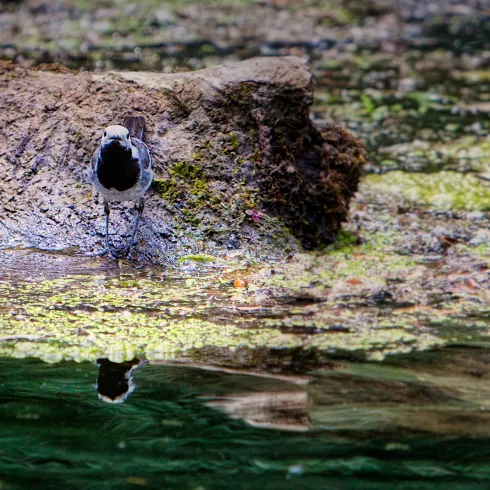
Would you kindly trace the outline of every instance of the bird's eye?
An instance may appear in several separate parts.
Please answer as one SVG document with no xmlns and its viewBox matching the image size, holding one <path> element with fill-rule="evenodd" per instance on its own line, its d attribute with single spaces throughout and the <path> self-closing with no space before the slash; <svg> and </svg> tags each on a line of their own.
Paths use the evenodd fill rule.
<svg viewBox="0 0 490 490">
<path fill-rule="evenodd" d="M 103 136 L 106 137 L 107 135 L 107 131 L 104 131 Z"/>
</svg>

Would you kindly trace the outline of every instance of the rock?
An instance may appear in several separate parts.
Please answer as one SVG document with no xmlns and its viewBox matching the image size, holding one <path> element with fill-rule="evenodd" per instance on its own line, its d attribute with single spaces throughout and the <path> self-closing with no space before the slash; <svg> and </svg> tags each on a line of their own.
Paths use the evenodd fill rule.
<svg viewBox="0 0 490 490">
<path fill-rule="evenodd" d="M 77 72 L 53 65 L 30 69 L 7 63 L 0 64 L 0 109 L 3 116 L 0 126 L 0 169 L 2 176 L 0 187 L 3 226 L 0 230 L 0 243 L 25 242 L 40 248 L 77 246 L 85 254 L 102 250 L 104 222 L 101 203 L 94 203 L 86 175 L 90 158 L 106 125 L 121 123 L 127 115 L 142 114 L 146 117 L 145 139 L 154 157 L 155 177 L 153 189 L 149 192 L 135 257 L 163 263 L 176 254 L 201 252 L 203 246 L 226 250 L 231 235 L 246 250 L 273 251 L 282 254 L 297 248 L 297 242 L 310 249 L 332 242 L 347 216 L 350 199 L 356 191 L 364 158 L 363 145 L 340 127 L 325 125 L 321 132 L 309 118 L 309 107 L 312 101 L 312 76 L 303 60 L 293 57 L 256 59 L 194 72 L 168 74 L 137 72 L 112 72 L 101 74 Z M 124 205 L 117 205 L 111 217 L 111 231 L 116 241 L 128 231 L 132 215 Z M 171 229 L 175 243 L 169 243 L 165 236 L 153 229 Z"/>
<path fill-rule="evenodd" d="M 469 245 L 474 246 L 486 245 L 486 244 L 490 243 L 490 231 L 482 228 L 483 229 L 478 229 L 474 235 L 469 242 Z"/>
</svg>

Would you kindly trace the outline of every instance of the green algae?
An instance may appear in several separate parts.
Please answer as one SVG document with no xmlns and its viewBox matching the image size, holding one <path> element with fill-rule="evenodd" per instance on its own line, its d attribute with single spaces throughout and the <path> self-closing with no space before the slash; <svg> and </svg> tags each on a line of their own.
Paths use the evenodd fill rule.
<svg viewBox="0 0 490 490">
<path fill-rule="evenodd" d="M 479 342 L 488 332 L 488 323 L 485 319 L 490 311 L 490 299 L 484 286 L 474 282 L 486 281 L 485 275 L 455 273 L 450 265 L 439 270 L 423 264 L 427 255 L 408 255 L 404 249 L 407 238 L 395 216 L 377 214 L 378 228 L 382 222 L 383 231 L 369 232 L 365 230 L 359 235 L 347 230 L 341 233 L 338 241 L 320 253 L 298 254 L 287 261 L 262 270 L 253 277 L 253 289 L 258 292 L 265 290 L 280 300 L 281 296 L 298 297 L 310 302 L 308 307 L 291 308 L 286 318 L 265 320 L 265 325 L 272 327 L 282 326 L 283 331 L 299 332 L 303 329 L 330 334 L 330 338 L 318 336 L 312 341 L 315 346 L 333 353 L 343 349 L 348 350 L 351 341 L 357 343 L 361 337 L 364 343 L 356 346 L 370 359 L 379 360 L 390 354 L 408 352 L 414 349 L 429 349 L 452 342 Z M 482 259 L 484 246 L 472 247 L 457 244 L 454 251 L 471 263 L 471 249 L 475 259 Z M 455 262 L 455 267 L 464 267 L 464 263 Z M 477 262 L 482 269 L 489 266 Z"/>
<path fill-rule="evenodd" d="M 160 274 L 154 271 L 137 274 L 125 267 L 117 277 L 76 275 L 46 280 L 0 281 L 0 353 L 15 357 L 36 356 L 50 362 L 66 359 L 89 360 L 107 356 L 114 361 L 128 360 L 135 356 L 158 360 L 186 357 L 231 365 L 243 358 L 244 353 L 257 364 L 264 363 L 273 352 L 319 352 L 326 356 L 344 357 L 351 356 L 378 361 L 390 355 L 428 349 L 454 342 L 479 343 L 490 334 L 484 315 L 490 315 L 490 301 L 483 287 L 466 287 L 466 276 L 450 278 L 451 268 L 439 271 L 421 264 L 423 256 L 408 256 L 399 249 L 407 239 L 393 215 L 377 214 L 378 229 L 353 233 L 352 228 L 341 233 L 338 241 L 321 252 L 301 254 L 263 266 L 250 267 L 235 258 L 217 260 L 209 255 L 183 256 L 179 268 Z M 457 245 L 464 255 L 474 248 L 477 257 L 478 247 Z M 192 276 L 183 272 L 192 262 Z"/>
<path fill-rule="evenodd" d="M 170 175 L 170 179 L 154 179 L 153 184 L 153 188 L 166 200 L 170 203 L 174 203 L 179 200 L 186 199 L 191 208 L 197 208 L 201 205 L 201 201 L 204 200 L 208 203 L 212 203 L 216 200 L 210 194 L 206 180 L 205 172 L 197 165 L 184 162 L 178 162 L 167 168 Z"/>
<path fill-rule="evenodd" d="M 395 171 L 380 175 L 370 175 L 365 178 L 364 185 L 372 191 L 402 196 L 411 201 L 443 209 L 466 210 L 490 210 L 490 189 L 476 175 L 447 171 L 443 171 L 431 174 L 423 174 Z"/>
<path fill-rule="evenodd" d="M 203 254 L 198 254 L 200 255 L 186 255 L 182 256 L 178 259 L 179 263 L 187 260 L 195 262 L 212 262 L 218 259 L 215 256 Z"/>
<path fill-rule="evenodd" d="M 183 191 L 182 186 L 178 185 L 175 179 L 159 179 L 155 178 L 152 183 L 152 187 L 168 202 L 172 204 L 182 197 Z"/>
<path fill-rule="evenodd" d="M 202 169 L 198 166 L 193 164 L 189 164 L 185 162 L 177 162 L 169 167 L 168 171 L 171 176 L 176 176 L 182 179 L 186 179 L 193 180 L 203 173 Z"/>
<path fill-rule="evenodd" d="M 391 232 L 385 233 L 372 233 L 365 236 L 363 245 L 358 244 L 359 238 L 345 230 L 339 234 L 339 240 L 321 252 L 297 254 L 285 264 L 264 269 L 257 278 L 266 285 L 296 290 L 313 288 L 320 290 L 332 286 L 336 281 L 348 278 L 356 278 L 356 280 L 368 280 L 370 286 L 386 282 L 386 278 L 415 266 L 414 259 L 393 252 L 393 245 L 403 238 L 399 234 Z"/>
<path fill-rule="evenodd" d="M 107 357 L 118 362 L 140 356 L 157 360 L 197 355 L 203 350 L 215 349 L 221 352 L 216 362 L 227 352 L 231 355 L 238 350 L 256 352 L 255 357 L 267 355 L 268 351 L 299 349 L 341 353 L 355 351 L 366 357 L 380 358 L 387 354 L 429 347 L 441 343 L 432 332 L 418 333 L 408 321 L 404 325 L 398 316 L 395 323 L 388 318 L 381 324 L 379 316 L 374 323 L 367 315 L 362 322 L 348 311 L 339 318 L 333 306 L 306 308 L 293 306 L 285 308 L 276 302 L 262 304 L 261 274 L 254 268 L 248 270 L 240 265 L 187 277 L 181 274 L 160 281 L 126 274 L 118 278 L 99 276 L 69 276 L 51 280 L 15 282 L 0 281 L 0 354 L 16 357 L 36 356 L 52 363 L 69 358 L 79 361 Z M 330 328 L 341 320 L 349 327 L 344 333 L 337 333 Z M 234 278 L 249 278 L 250 282 L 241 280 L 245 287 L 234 287 Z M 346 277 L 341 267 L 334 279 Z M 335 261 L 337 251 L 329 251 Z M 305 254 L 304 260 L 309 260 L 310 255 Z M 277 291 L 284 289 L 278 284 Z M 213 362 L 213 356 L 207 360 Z"/>
<path fill-rule="evenodd" d="M 233 150 L 236 151 L 238 150 L 239 146 L 239 141 L 237 136 L 234 132 L 230 132 L 228 136 Z"/>
</svg>

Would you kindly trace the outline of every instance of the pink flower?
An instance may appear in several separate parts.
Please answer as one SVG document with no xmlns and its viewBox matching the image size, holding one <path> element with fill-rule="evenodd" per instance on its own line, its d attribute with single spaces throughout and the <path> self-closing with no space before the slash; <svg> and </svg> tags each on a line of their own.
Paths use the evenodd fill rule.
<svg viewBox="0 0 490 490">
<path fill-rule="evenodd" d="M 255 223 L 259 222 L 260 218 L 264 216 L 264 214 L 257 210 L 253 209 L 251 210 L 246 210 L 245 213 L 252 218 L 252 219 Z"/>
</svg>

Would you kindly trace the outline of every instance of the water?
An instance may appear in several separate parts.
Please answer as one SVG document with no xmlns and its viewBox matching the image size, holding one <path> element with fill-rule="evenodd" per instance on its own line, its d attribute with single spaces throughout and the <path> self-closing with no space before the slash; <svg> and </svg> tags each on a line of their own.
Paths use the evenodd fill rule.
<svg viewBox="0 0 490 490">
<path fill-rule="evenodd" d="M 135 388 L 123 404 L 113 404 L 99 399 L 97 389 L 114 394 L 108 387 L 119 385 L 125 368 L 105 361 L 100 369 L 95 364 L 67 362 L 50 365 L 38 360 L 2 358 L 0 385 L 0 469 L 2 488 L 176 488 L 282 488 L 385 489 L 487 488 L 490 477 L 489 450 L 487 367 L 490 359 L 486 352 L 453 349 L 444 354 L 448 366 L 456 359 L 456 369 L 443 369 L 432 352 L 421 355 L 416 360 L 408 358 L 379 367 L 343 362 L 324 370 L 294 377 L 255 376 L 169 364 L 144 364 L 133 371 Z M 460 368 L 463 361 L 471 360 L 472 367 L 466 371 Z"/>
<path fill-rule="evenodd" d="M 383 489 L 486 488 L 490 474 L 488 466 L 490 392 L 487 379 L 490 357 L 483 329 L 465 314 L 458 319 L 462 326 L 438 325 L 430 335 L 450 330 L 450 338 L 458 339 L 459 346 L 441 340 L 432 348 L 419 340 L 428 334 L 416 326 L 413 344 L 407 343 L 408 328 L 394 335 L 397 326 L 365 326 L 370 311 L 376 311 L 378 324 L 384 318 L 401 318 L 407 305 L 382 298 L 366 305 L 365 297 L 341 295 L 339 302 L 286 295 L 280 286 L 258 287 L 262 267 L 245 265 L 238 256 L 232 261 L 202 265 L 186 262 L 163 269 L 138 269 L 106 259 L 62 253 L 7 249 L 2 251 L 0 322 L 2 328 L 0 368 L 0 488 L 196 488 L 302 488 Z M 336 321 L 321 328 L 317 315 L 336 314 Z M 283 267 L 296 269 L 292 261 L 274 264 L 279 276 Z M 350 320 L 345 305 L 363 315 Z M 428 269 L 442 274 L 441 265 L 430 261 Z M 325 260 L 336 260 L 337 250 L 326 251 Z M 433 320 L 442 303 L 433 305 Z M 371 355 L 383 361 L 366 361 Z"/>
</svg>

